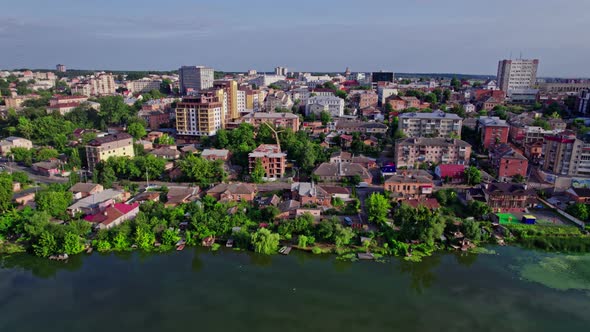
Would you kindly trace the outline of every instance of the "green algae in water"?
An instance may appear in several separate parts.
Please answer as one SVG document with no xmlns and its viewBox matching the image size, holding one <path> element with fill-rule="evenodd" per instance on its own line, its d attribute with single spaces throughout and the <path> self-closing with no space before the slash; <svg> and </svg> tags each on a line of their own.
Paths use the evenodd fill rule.
<svg viewBox="0 0 590 332">
<path fill-rule="evenodd" d="M 520 272 L 521 277 L 530 281 L 539 283 L 551 288 L 561 290 L 590 290 L 590 254 L 583 256 L 568 256 L 548 257 L 542 258 L 539 262 L 525 264 L 522 268 Z"/>
<path fill-rule="evenodd" d="M 495 255 L 498 253 L 494 250 L 483 247 L 476 247 L 468 251 L 471 253 L 476 254 L 480 254 Z"/>
</svg>

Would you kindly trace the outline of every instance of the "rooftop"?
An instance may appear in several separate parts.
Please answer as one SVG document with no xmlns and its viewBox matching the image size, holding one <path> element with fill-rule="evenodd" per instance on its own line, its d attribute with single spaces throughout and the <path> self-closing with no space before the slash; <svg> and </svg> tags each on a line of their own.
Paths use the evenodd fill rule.
<svg viewBox="0 0 590 332">
<path fill-rule="evenodd" d="M 126 133 L 117 133 L 119 134 L 108 135 L 104 137 L 94 139 L 94 140 L 89 143 L 89 145 L 94 146 L 99 146 L 104 144 L 123 140 L 132 139 L 132 136 Z"/>
<path fill-rule="evenodd" d="M 399 115 L 400 120 L 401 119 L 407 118 L 428 119 L 440 119 L 442 118 L 455 120 L 459 120 L 463 119 L 456 114 L 452 113 L 446 113 L 440 110 L 430 113 L 414 113 L 416 112 L 408 113 L 404 113 Z"/>
</svg>

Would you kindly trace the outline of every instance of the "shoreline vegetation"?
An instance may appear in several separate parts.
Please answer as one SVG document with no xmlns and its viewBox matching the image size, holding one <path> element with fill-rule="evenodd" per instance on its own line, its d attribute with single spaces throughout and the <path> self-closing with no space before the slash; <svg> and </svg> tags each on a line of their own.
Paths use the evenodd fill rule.
<svg viewBox="0 0 590 332">
<path fill-rule="evenodd" d="M 142 205 L 136 218 L 108 230 L 93 230 L 89 222 L 75 220 L 61 224 L 53 223 L 50 213 L 28 209 L 7 211 L 0 219 L 0 255 L 25 252 L 45 258 L 62 259 L 85 252 L 120 252 L 138 250 L 145 252 L 160 252 L 179 250 L 177 246 L 207 246 L 214 250 L 226 245 L 226 241 L 230 239 L 234 250 L 248 250 L 263 254 L 278 254 L 281 247 L 286 246 L 316 254 L 335 254 L 339 260 L 358 260 L 358 254 L 370 253 L 372 259 L 379 260 L 386 256 L 397 256 L 416 263 L 438 251 L 451 250 L 475 253 L 488 253 L 482 246 L 490 244 L 511 245 L 554 252 L 577 253 L 590 252 L 590 235 L 575 226 L 509 224 L 505 225 L 492 224 L 488 221 L 475 221 L 471 218 L 463 219 L 421 206 L 415 208 L 402 204 L 394 209 L 390 216 L 388 199 L 383 194 L 374 194 L 366 199 L 367 211 L 371 227 L 349 227 L 336 216 L 317 222 L 311 214 L 304 214 L 293 219 L 277 219 L 279 210 L 272 206 L 260 208 L 246 202 L 234 203 L 222 203 L 207 195 L 198 201 L 174 207 L 165 207 L 163 203 L 148 202 Z"/>
</svg>

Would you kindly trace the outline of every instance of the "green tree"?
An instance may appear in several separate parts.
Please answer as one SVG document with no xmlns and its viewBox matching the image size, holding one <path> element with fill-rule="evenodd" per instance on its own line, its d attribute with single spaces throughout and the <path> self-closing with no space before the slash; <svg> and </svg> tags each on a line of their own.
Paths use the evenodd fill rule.
<svg viewBox="0 0 590 332">
<path fill-rule="evenodd" d="M 384 195 L 378 193 L 374 193 L 365 201 L 369 221 L 375 223 L 386 223 L 390 207 L 390 204 L 388 200 Z"/>
<path fill-rule="evenodd" d="M 5 212 L 11 209 L 12 205 L 12 197 L 13 193 L 12 186 L 12 178 L 9 174 L 2 172 L 4 173 L 0 173 L 0 212 Z"/>
<path fill-rule="evenodd" d="M 279 234 L 273 233 L 269 230 L 265 228 L 260 228 L 252 235 L 251 242 L 254 247 L 254 251 L 258 253 L 267 254 L 272 254 L 276 253 L 279 243 Z"/>
<path fill-rule="evenodd" d="M 587 221 L 590 215 L 590 210 L 589 210 L 587 205 L 583 203 L 576 203 L 570 205 L 566 208 L 566 212 L 575 217 L 583 221 Z"/>
<path fill-rule="evenodd" d="M 131 122 L 127 128 L 127 132 L 137 140 L 138 140 L 147 135 L 147 132 L 143 124 L 142 124 L 138 122 L 133 122 L 132 124 Z"/>
<path fill-rule="evenodd" d="M 251 174 L 252 182 L 257 183 L 262 183 L 263 179 L 266 175 L 266 173 L 262 164 L 260 160 L 256 160 L 255 166 Z"/>
<path fill-rule="evenodd" d="M 325 111 L 321 111 L 320 114 L 320 119 L 323 125 L 327 125 L 328 123 L 332 121 L 332 118 L 330 113 Z"/>
<path fill-rule="evenodd" d="M 166 134 L 163 134 L 163 135 L 156 139 L 155 143 L 157 144 L 164 145 L 174 145 L 175 143 L 174 139 L 170 136 Z"/>
<path fill-rule="evenodd" d="M 13 158 L 15 162 L 21 162 L 28 166 L 32 165 L 33 159 L 33 150 L 20 147 L 15 147 L 10 149 L 10 154 Z"/>
<path fill-rule="evenodd" d="M 48 257 L 56 253 L 58 248 L 57 242 L 53 234 L 48 231 L 43 231 L 38 242 L 33 245 L 34 252 L 38 256 L 44 257 Z"/>
<path fill-rule="evenodd" d="M 468 210 L 472 216 L 476 217 L 477 218 L 482 218 L 492 212 L 490 206 L 483 202 L 475 200 L 473 200 L 468 203 Z"/>
<path fill-rule="evenodd" d="M 59 152 L 56 150 L 52 148 L 42 148 L 37 151 L 36 156 L 36 160 L 39 161 L 44 161 L 56 158 L 59 156 Z"/>
<path fill-rule="evenodd" d="M 69 255 L 81 253 L 84 249 L 84 246 L 81 241 L 80 237 L 76 234 L 72 232 L 67 232 L 64 238 L 63 247 L 63 252 Z"/>
<path fill-rule="evenodd" d="M 37 210 L 46 212 L 55 217 L 62 215 L 70 204 L 72 199 L 72 193 L 68 191 L 55 191 L 51 189 L 41 191 L 36 194 L 35 199 Z"/>
<path fill-rule="evenodd" d="M 343 227 L 340 225 L 338 225 L 336 230 L 335 241 L 335 245 L 339 248 L 348 245 L 355 236 L 355 234 L 351 228 L 349 227 Z"/>
<path fill-rule="evenodd" d="M 187 178 L 203 187 L 207 187 L 212 184 L 215 183 L 223 182 L 226 176 L 226 174 L 223 168 L 223 162 L 220 160 L 214 161 L 210 161 L 197 156 L 191 155 L 189 154 L 181 160 L 178 163 L 179 168 Z"/>
<path fill-rule="evenodd" d="M 304 235 L 299 235 L 298 238 L 298 247 L 305 248 L 307 247 L 308 243 L 308 237 Z"/>
<path fill-rule="evenodd" d="M 481 183 L 482 179 L 481 171 L 477 168 L 473 166 L 467 167 L 464 172 L 466 180 L 469 185 L 473 185 Z"/>
<path fill-rule="evenodd" d="M 171 246 L 176 244 L 180 239 L 180 237 L 177 232 L 172 229 L 165 229 L 162 234 L 162 244 L 167 246 Z"/>
<path fill-rule="evenodd" d="M 413 208 L 405 204 L 403 204 L 396 209 L 393 216 L 394 220 L 394 223 L 400 227 L 399 234 L 401 239 L 406 241 L 413 240 L 417 240 L 424 243 L 430 247 L 434 247 L 434 242 L 440 238 L 444 231 L 445 223 L 438 213 L 420 205 L 418 208 Z"/>
</svg>

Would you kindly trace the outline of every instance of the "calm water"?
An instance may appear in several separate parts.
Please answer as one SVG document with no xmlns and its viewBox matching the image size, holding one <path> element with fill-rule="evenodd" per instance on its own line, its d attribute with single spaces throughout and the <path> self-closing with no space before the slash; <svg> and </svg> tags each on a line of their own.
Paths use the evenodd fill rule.
<svg viewBox="0 0 590 332">
<path fill-rule="evenodd" d="M 470 255 L 440 254 L 418 263 L 409 263 L 394 259 L 381 263 L 359 262 L 352 263 L 337 261 L 334 256 L 314 256 L 300 253 L 271 257 L 225 250 L 214 253 L 201 249 L 187 249 L 182 252 L 152 255 L 130 254 L 120 256 L 95 254 L 77 257 L 66 264 L 46 261 L 28 256 L 0 258 L 0 331 L 128 331 L 401 331 L 590 331 L 590 293 L 579 290 L 557 290 L 519 278 L 518 266 L 548 255 L 514 248 L 494 248 L 496 255 Z"/>
</svg>

